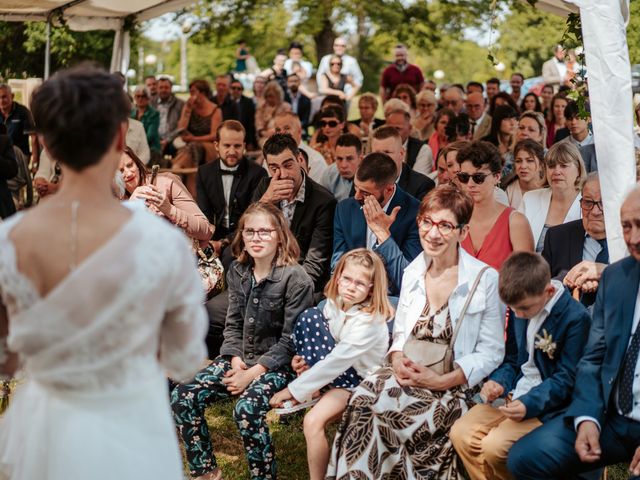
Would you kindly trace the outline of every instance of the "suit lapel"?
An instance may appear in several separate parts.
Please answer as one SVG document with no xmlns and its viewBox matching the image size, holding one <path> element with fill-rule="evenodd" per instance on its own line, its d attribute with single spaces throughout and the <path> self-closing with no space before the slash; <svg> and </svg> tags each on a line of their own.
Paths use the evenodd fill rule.
<svg viewBox="0 0 640 480">
<path fill-rule="evenodd" d="M 633 260 L 627 272 L 627 280 L 616 284 L 612 287 L 621 293 L 619 299 L 622 309 L 622 322 L 619 339 L 623 341 L 623 347 L 625 352 L 632 330 L 634 313 L 640 279 L 640 262 Z"/>
</svg>

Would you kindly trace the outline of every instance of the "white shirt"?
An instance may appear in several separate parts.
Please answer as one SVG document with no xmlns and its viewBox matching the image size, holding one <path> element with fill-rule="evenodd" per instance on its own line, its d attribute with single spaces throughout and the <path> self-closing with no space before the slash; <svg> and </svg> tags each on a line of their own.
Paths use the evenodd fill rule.
<svg viewBox="0 0 640 480">
<path fill-rule="evenodd" d="M 433 170 L 433 157 L 431 149 L 427 143 L 425 143 L 418 152 L 415 163 L 413 167 L 414 171 L 421 173 L 426 176 L 430 174 Z M 403 148 L 407 151 L 408 140 L 403 143 Z"/>
<path fill-rule="evenodd" d="M 371 230 L 367 223 L 367 249 L 372 250 L 378 243 L 377 237 Z M 382 208 L 385 213 L 388 213 L 388 209 L 391 202 L 396 193 L 397 189 L 394 184 L 394 192 L 386 204 Z"/>
<path fill-rule="evenodd" d="M 565 62 L 563 62 L 559 61 L 555 56 L 553 59 L 554 64 L 555 64 L 558 71 L 560 77 L 563 79 L 566 77 L 567 71 L 567 67 Z"/>
<path fill-rule="evenodd" d="M 290 227 L 295 211 L 296 206 L 298 202 L 304 203 L 305 194 L 306 178 L 303 175 L 303 180 L 298 192 L 295 198 L 291 202 L 287 200 L 282 200 L 280 203 L 281 210 L 289 227 Z"/>
<path fill-rule="evenodd" d="M 225 201 L 224 214 L 223 223 L 225 228 L 229 228 L 229 209 L 231 189 L 233 183 L 234 175 L 221 175 L 222 182 Z M 238 169 L 239 165 L 237 165 L 234 167 L 227 167 L 220 159 L 220 169 L 223 171 L 229 171 L 234 172 Z"/>
<path fill-rule="evenodd" d="M 585 238 L 583 245 L 583 252 L 582 259 L 585 261 L 589 261 L 594 262 L 597 256 L 603 248 L 599 242 L 587 234 L 586 233 Z"/>
<path fill-rule="evenodd" d="M 309 176 L 316 182 L 320 183 L 328 166 L 324 158 L 321 153 L 306 144 L 301 143 L 298 147 L 306 152 L 308 157 Z"/>
<path fill-rule="evenodd" d="M 295 399 L 299 401 L 310 400 L 313 393 L 327 385 L 333 380 L 351 367 L 363 378 L 377 369 L 382 363 L 388 347 L 389 336 L 387 324 L 383 318 L 375 318 L 370 314 L 361 312 L 361 305 L 355 305 L 345 312 L 340 309 L 332 300 L 328 300 L 322 312 L 328 323 L 330 332 L 335 341 L 336 345 L 328 355 L 302 374 L 287 386 Z"/>
<path fill-rule="evenodd" d="M 528 359 L 521 367 L 522 376 L 518 381 L 512 395 L 514 400 L 524 395 L 534 388 L 542 383 L 542 378 L 540 372 L 535 363 L 535 358 L 534 360 L 536 336 L 551 312 L 554 306 L 563 293 L 565 288 L 560 281 L 555 280 L 551 280 L 551 284 L 555 289 L 554 295 L 549 299 L 540 312 L 528 321 L 527 334 L 527 351 L 529 354 Z"/>
</svg>

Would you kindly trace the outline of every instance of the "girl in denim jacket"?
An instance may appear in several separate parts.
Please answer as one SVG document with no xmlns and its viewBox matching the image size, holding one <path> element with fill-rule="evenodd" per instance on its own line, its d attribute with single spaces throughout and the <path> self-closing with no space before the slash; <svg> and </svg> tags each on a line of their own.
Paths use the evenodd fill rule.
<svg viewBox="0 0 640 480">
<path fill-rule="evenodd" d="M 269 400 L 274 393 L 284 388 L 295 377 L 290 365 L 294 350 L 291 334 L 296 320 L 300 313 L 312 305 L 313 283 L 298 263 L 299 248 L 281 212 L 273 204 L 257 203 L 250 206 L 241 218 L 231 249 L 237 260 L 230 265 L 227 278 L 230 299 L 220 356 L 196 375 L 191 383 L 177 386 L 172 393 L 172 406 L 179 433 L 184 445 L 191 475 L 199 480 L 222 479 L 222 474 L 216 463 L 204 414 L 205 408 L 217 401 L 234 396 L 238 397 L 234 410 L 234 417 L 242 437 L 252 480 L 276 479 L 276 468 L 274 451 L 265 416 L 269 409 Z"/>
</svg>

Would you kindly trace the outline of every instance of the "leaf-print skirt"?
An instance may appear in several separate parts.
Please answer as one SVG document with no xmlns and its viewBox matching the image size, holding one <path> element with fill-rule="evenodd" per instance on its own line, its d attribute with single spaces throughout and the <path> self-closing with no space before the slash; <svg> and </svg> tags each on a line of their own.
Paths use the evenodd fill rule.
<svg viewBox="0 0 640 480">
<path fill-rule="evenodd" d="M 328 480 L 371 479 L 405 480 L 414 479 L 463 479 L 454 449 L 449 439 L 449 431 L 454 422 L 473 405 L 471 399 L 474 392 L 458 387 L 442 392 L 432 392 L 425 388 L 401 387 L 397 382 L 391 366 L 380 369 L 365 379 L 354 391 L 335 438 L 327 475 Z"/>
</svg>

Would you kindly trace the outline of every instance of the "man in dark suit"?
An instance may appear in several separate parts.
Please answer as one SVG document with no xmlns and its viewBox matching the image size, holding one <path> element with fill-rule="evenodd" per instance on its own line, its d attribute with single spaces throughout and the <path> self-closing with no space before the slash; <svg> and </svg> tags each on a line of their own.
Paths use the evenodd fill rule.
<svg viewBox="0 0 640 480">
<path fill-rule="evenodd" d="M 226 120 L 218 128 L 217 135 L 218 139 L 217 146 L 220 156 L 218 160 L 202 166 L 198 170 L 196 178 L 197 203 L 211 224 L 215 226 L 213 246 L 227 267 L 232 260 L 230 251 L 227 247 L 233 239 L 239 219 L 251 202 L 252 195 L 260 181 L 267 176 L 263 168 L 243 156 L 245 148 L 245 130 L 240 122 L 234 120 Z"/>
<path fill-rule="evenodd" d="M 428 177 L 411 169 L 404 161 L 405 157 L 405 151 L 402 145 L 402 138 L 396 129 L 390 126 L 383 126 L 374 131 L 371 143 L 371 148 L 372 152 L 377 152 L 384 153 L 390 156 L 396 164 L 399 174 L 396 179 L 396 182 L 401 189 L 415 198 L 420 201 L 435 185 L 434 181 Z"/>
<path fill-rule="evenodd" d="M 292 105 L 292 112 L 298 115 L 301 123 L 303 135 L 306 139 L 308 129 L 311 109 L 311 99 L 299 91 L 301 81 L 298 75 L 294 73 L 288 75 L 287 80 L 287 101 Z"/>
<path fill-rule="evenodd" d="M 455 423 L 450 433 L 450 437 L 471 478 L 511 478 L 506 465 L 507 453 L 515 441 L 562 413 L 569 405 L 574 384 L 576 369 L 589 333 L 590 318 L 585 308 L 574 300 L 559 281 L 551 279 L 549 266 L 539 255 L 529 252 L 518 252 L 510 256 L 501 267 L 499 282 L 500 299 L 515 312 L 516 317 L 508 322 L 505 360 L 489 377 L 479 394 L 484 403 L 475 406 Z M 510 396 L 511 402 L 498 408 L 491 402 Z"/>
<path fill-rule="evenodd" d="M 602 274 L 595 304 L 589 340 L 578 368 L 572 402 L 564 416 L 553 419 L 519 441 L 512 447 L 508 460 L 508 468 L 518 480 L 548 479 L 566 479 L 578 473 L 611 464 L 630 461 L 634 476 L 640 474 L 640 380 L 638 360 L 640 349 L 640 329 L 638 325 L 640 318 L 639 292 L 640 276 L 640 189 L 636 186 L 622 204 L 620 214 L 624 239 L 631 255 L 607 267 Z"/>
<path fill-rule="evenodd" d="M 602 272 L 609 262 L 608 249 L 598 172 L 591 172 L 587 177 L 582 189 L 582 197 L 581 201 L 582 219 L 551 227 L 546 234 L 542 255 L 549 264 L 552 276 L 557 279 L 563 281 L 566 286 L 572 290 L 576 288 L 580 289 L 582 303 L 586 306 L 592 305 L 595 300 L 595 295 Z"/>
<path fill-rule="evenodd" d="M 18 173 L 18 166 L 10 137 L 4 133 L 0 133 L 0 219 L 6 218 L 13 214 L 16 210 L 12 195 L 7 184 L 7 180 L 14 178 Z"/>
<path fill-rule="evenodd" d="M 300 247 L 301 253 L 300 263 L 314 282 L 316 292 L 322 292 L 329 275 L 329 265 L 333 235 L 333 220 L 336 202 L 332 194 L 305 174 L 302 167 L 303 161 L 295 139 L 290 134 L 275 134 L 268 139 L 263 148 L 263 153 L 271 178 L 264 178 L 254 192 L 253 201 L 272 203 L 281 209 Z"/>
<path fill-rule="evenodd" d="M 253 102 L 250 98 L 243 95 L 243 91 L 244 87 L 240 81 L 235 79 L 231 82 L 230 89 L 230 94 L 231 98 L 235 103 L 238 114 L 238 119 L 245 129 L 246 133 L 245 143 L 250 150 L 254 150 L 257 145 L 255 134 L 255 106 Z"/>
<path fill-rule="evenodd" d="M 384 153 L 371 153 L 362 160 L 354 179 L 355 195 L 340 202 L 335 210 L 333 252 L 331 260 L 332 270 L 344 253 L 356 248 L 368 248 L 378 253 L 383 259 L 389 281 L 389 293 L 394 296 L 399 295 L 403 271 L 422 250 L 419 238 L 416 220 L 419 202 L 396 185 L 396 164 L 390 156 Z"/>
</svg>

